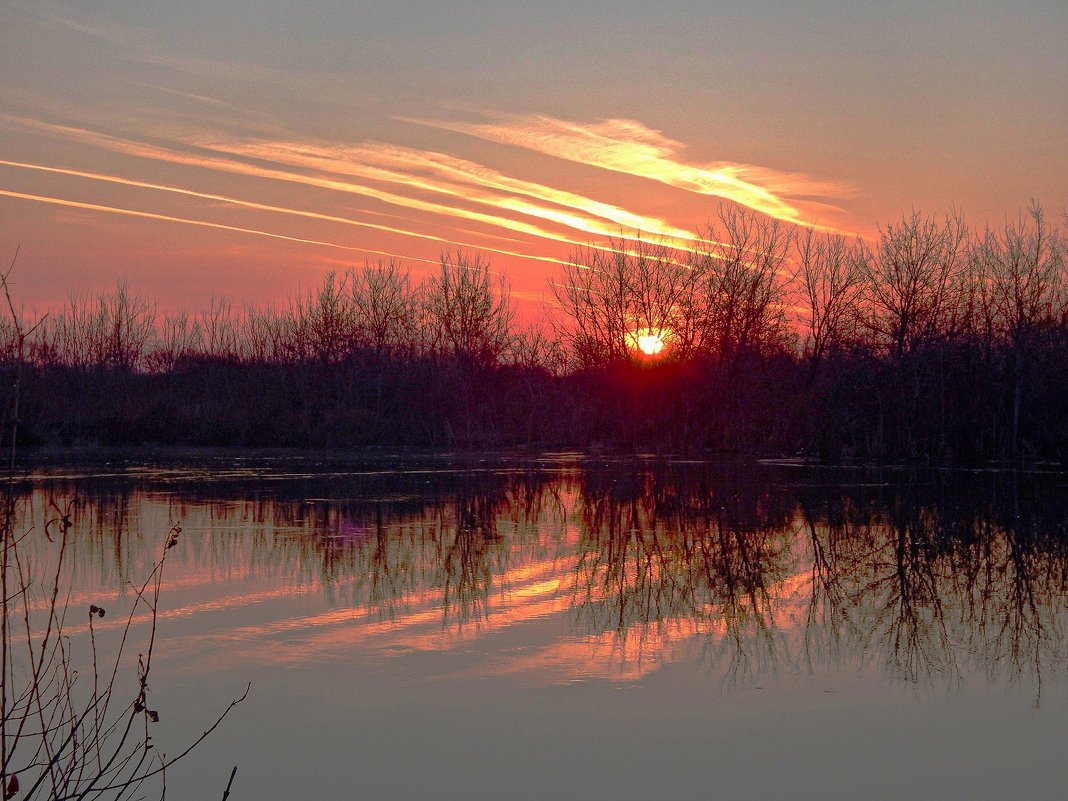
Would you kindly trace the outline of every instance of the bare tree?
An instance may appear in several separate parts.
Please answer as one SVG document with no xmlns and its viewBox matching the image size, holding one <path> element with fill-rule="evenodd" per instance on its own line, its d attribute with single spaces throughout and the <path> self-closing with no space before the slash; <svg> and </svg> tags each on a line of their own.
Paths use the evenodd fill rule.
<svg viewBox="0 0 1068 801">
<path fill-rule="evenodd" d="M 804 326 L 807 333 L 807 355 L 812 360 L 810 376 L 814 377 L 825 354 L 839 345 L 857 315 L 857 306 L 863 291 L 864 276 L 858 251 L 861 246 L 851 242 L 841 235 L 819 235 L 812 229 L 807 229 L 795 238 L 797 272 L 795 281 L 799 291 L 799 320 Z"/>
<path fill-rule="evenodd" d="M 514 336 L 510 347 L 504 358 L 507 363 L 527 368 L 546 371 L 553 375 L 563 375 L 567 366 L 567 358 L 564 347 L 555 333 L 545 322 L 538 322 L 519 329 Z"/>
<path fill-rule="evenodd" d="M 287 333 L 288 325 L 283 322 L 283 315 L 270 309 L 249 306 L 244 309 L 241 330 L 241 354 L 244 359 L 254 362 L 286 362 L 295 358 Z"/>
<path fill-rule="evenodd" d="M 109 368 L 129 371 L 140 368 L 154 337 L 157 318 L 155 303 L 146 296 L 130 290 L 127 282 L 123 279 L 112 292 L 99 294 L 95 298 L 87 294 L 72 293 L 68 302 L 60 313 L 51 316 L 41 333 L 37 351 L 39 355 L 56 363 L 82 368 Z"/>
<path fill-rule="evenodd" d="M 695 333 L 695 349 L 728 360 L 746 349 L 759 349 L 780 339 L 786 331 L 784 299 L 787 276 L 786 263 L 793 235 L 792 230 L 780 221 L 736 205 L 720 206 L 717 224 L 705 227 L 703 241 L 691 259 L 697 290 L 689 313 Z"/>
<path fill-rule="evenodd" d="M 966 227 L 960 215 L 950 213 L 941 222 L 915 212 L 880 229 L 880 237 L 874 249 L 863 244 L 860 253 L 866 288 L 866 304 L 870 310 L 869 325 L 879 345 L 898 359 L 937 337 L 952 330 L 963 280 Z"/>
<path fill-rule="evenodd" d="M 1022 215 L 1014 222 L 1007 222 L 999 233 L 988 228 L 972 248 L 971 257 L 987 299 L 986 309 L 992 334 L 1003 343 L 1007 353 L 1012 384 L 1011 451 L 1018 454 L 1020 421 L 1026 383 L 1033 365 L 1034 350 L 1044 329 L 1056 324 L 1068 311 L 1068 276 L 1065 271 L 1064 245 L 1056 228 L 1051 229 L 1039 204 L 1033 201 L 1026 216 Z"/>
<path fill-rule="evenodd" d="M 154 345 L 145 358 L 145 365 L 149 372 L 164 373 L 174 369 L 182 360 L 199 355 L 204 351 L 203 331 L 198 320 L 192 318 L 185 312 L 164 315 L 157 323 Z"/>
<path fill-rule="evenodd" d="M 238 323 L 234 315 L 232 304 L 228 298 L 212 295 L 208 308 L 199 317 L 196 323 L 202 334 L 203 344 L 203 355 L 213 358 L 230 358 L 237 354 L 238 348 Z"/>
<path fill-rule="evenodd" d="M 564 266 L 560 278 L 551 283 L 551 291 L 558 307 L 566 319 L 559 327 L 559 335 L 568 346 L 579 365 L 591 366 L 622 359 L 626 356 L 625 334 L 630 324 L 628 320 L 630 304 L 627 263 L 621 259 L 612 260 L 604 257 L 600 251 L 591 247 L 577 251 L 571 255 L 569 263 Z"/>
<path fill-rule="evenodd" d="M 439 272 L 426 280 L 423 289 L 423 314 L 432 352 L 458 358 L 466 362 L 483 365 L 495 364 L 508 347 L 512 338 L 515 312 L 504 277 L 495 277 L 485 256 L 457 251 L 441 255 Z"/>
<path fill-rule="evenodd" d="M 580 364 L 599 364 L 633 357 L 635 333 L 651 334 L 663 340 L 669 353 L 680 360 L 704 354 L 725 360 L 748 348 L 759 348 L 778 339 L 785 331 L 784 291 L 787 277 L 785 266 L 792 235 L 783 223 L 735 205 L 720 208 L 718 226 L 707 226 L 695 250 L 682 252 L 642 239 L 611 241 L 609 248 L 586 248 L 575 253 L 551 291 L 565 319 L 560 338 L 571 348 Z"/>
<path fill-rule="evenodd" d="M 692 341 L 685 314 L 693 289 L 691 269 L 675 251 L 663 244 L 636 238 L 611 240 L 606 248 L 587 247 L 573 253 L 560 278 L 550 284 L 557 307 L 565 318 L 558 327 L 558 337 L 573 353 L 578 364 L 588 366 L 626 360 L 635 356 L 637 336 L 644 335 L 657 337 L 677 356 L 686 354 Z"/>
<path fill-rule="evenodd" d="M 294 327 L 293 333 L 296 347 L 303 350 L 304 354 L 327 363 L 337 362 L 350 352 L 355 336 L 350 292 L 348 286 L 348 274 L 340 276 L 331 271 L 318 288 L 291 302 L 289 311 Z"/>
<path fill-rule="evenodd" d="M 358 342 L 361 347 L 369 348 L 377 355 L 392 353 L 409 353 L 415 348 L 418 329 L 418 299 L 408 272 L 401 269 L 395 260 L 367 262 L 362 270 L 350 271 L 348 283 Z"/>
<path fill-rule="evenodd" d="M 100 312 L 106 333 L 104 363 L 123 370 L 132 370 L 140 367 L 155 331 L 156 317 L 156 304 L 148 296 L 130 291 L 127 280 L 122 279 L 114 291 L 100 296 Z"/>
</svg>

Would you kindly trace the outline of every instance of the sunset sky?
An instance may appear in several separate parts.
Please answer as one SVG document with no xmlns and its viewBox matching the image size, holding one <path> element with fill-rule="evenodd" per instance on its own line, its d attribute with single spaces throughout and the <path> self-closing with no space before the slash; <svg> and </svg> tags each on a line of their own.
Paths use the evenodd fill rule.
<svg viewBox="0 0 1068 801">
<path fill-rule="evenodd" d="M 331 271 L 393 254 L 421 275 L 452 245 L 485 250 L 528 310 L 545 295 L 546 279 L 576 246 L 639 230 L 685 245 L 723 202 L 737 202 L 784 220 L 870 236 L 878 223 L 912 210 L 961 209 L 972 225 L 1002 222 L 1035 197 L 1058 217 L 1068 204 L 1068 9 L 1063 0 L 1017 2 L 630 2 L 319 2 L 22 2 L 0 4 L 0 259 L 6 263 L 20 246 L 14 286 L 21 301 L 38 308 L 60 303 L 75 288 L 102 290 L 124 276 L 168 307 L 200 306 L 219 293 L 241 303 L 273 303 Z"/>
</svg>

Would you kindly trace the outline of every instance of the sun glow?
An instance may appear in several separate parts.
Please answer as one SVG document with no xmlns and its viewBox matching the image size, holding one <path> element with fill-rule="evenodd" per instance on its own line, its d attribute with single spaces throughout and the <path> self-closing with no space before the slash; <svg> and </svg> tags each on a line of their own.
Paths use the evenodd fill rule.
<svg viewBox="0 0 1068 801">
<path fill-rule="evenodd" d="M 626 338 L 628 346 L 646 357 L 654 358 L 660 355 L 665 348 L 667 332 L 659 329 L 641 328 L 627 334 Z"/>
</svg>

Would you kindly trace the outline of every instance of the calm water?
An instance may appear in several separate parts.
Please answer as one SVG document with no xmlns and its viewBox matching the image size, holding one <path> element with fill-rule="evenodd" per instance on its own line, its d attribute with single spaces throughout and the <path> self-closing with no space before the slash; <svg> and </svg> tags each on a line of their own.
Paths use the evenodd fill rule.
<svg viewBox="0 0 1068 801">
<path fill-rule="evenodd" d="M 221 456 L 156 463 L 120 458 L 38 467 L 24 486 L 21 526 L 38 526 L 68 506 L 74 526 L 67 558 L 73 605 L 105 604 L 110 635 L 176 522 L 183 531 L 165 567 L 152 686 L 158 748 L 172 753 L 197 734 L 251 681 L 252 692 L 202 747 L 168 773 L 168 792 L 173 799 L 220 798 L 232 765 L 240 766 L 231 799 L 362 798 L 388 799 L 701 798 L 754 799 L 1063 798 L 1068 724 L 1068 478 L 1058 474 L 820 468 L 788 464 L 716 464 L 636 458 L 609 460 L 577 456 L 336 459 Z M 54 548 L 40 538 L 42 564 Z"/>
</svg>

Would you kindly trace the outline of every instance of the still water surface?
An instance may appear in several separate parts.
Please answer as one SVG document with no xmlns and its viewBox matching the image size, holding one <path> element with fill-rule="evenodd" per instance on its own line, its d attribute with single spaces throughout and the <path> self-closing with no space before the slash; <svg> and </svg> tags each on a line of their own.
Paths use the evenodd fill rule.
<svg viewBox="0 0 1068 801">
<path fill-rule="evenodd" d="M 156 746 L 172 753 L 195 736 L 251 681 L 253 690 L 203 746 L 168 773 L 169 798 L 220 798 L 232 765 L 240 766 L 230 799 L 365 798 L 385 799 L 704 798 L 751 799 L 1062 798 L 1068 778 L 1064 734 L 1068 729 L 1068 478 L 1061 474 L 825 468 L 784 463 L 733 464 L 575 456 L 309 458 L 222 454 L 159 462 L 116 457 L 40 465 L 24 487 L 22 526 L 40 526 L 59 509 L 71 508 L 71 604 L 106 604 L 114 628 L 176 523 L 183 533 L 168 559 L 158 622 L 151 698 L 161 714 Z"/>
</svg>

